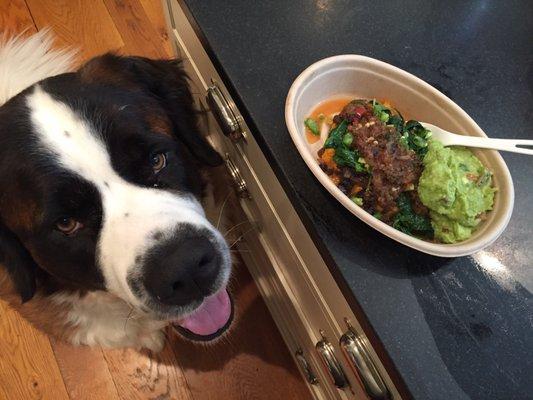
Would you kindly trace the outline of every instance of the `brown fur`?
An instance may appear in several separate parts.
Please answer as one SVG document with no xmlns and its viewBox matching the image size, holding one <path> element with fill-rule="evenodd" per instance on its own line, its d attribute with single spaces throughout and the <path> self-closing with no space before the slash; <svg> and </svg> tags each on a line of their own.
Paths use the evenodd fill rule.
<svg viewBox="0 0 533 400">
<path fill-rule="evenodd" d="M 11 182 L 4 189 L 4 193 L 0 199 L 0 208 L 3 221 L 11 230 L 19 232 L 22 231 L 31 231 L 40 220 L 42 212 L 36 199 L 35 186 L 25 182 L 24 177 L 20 176 L 18 179 Z"/>
<path fill-rule="evenodd" d="M 136 89 L 139 85 L 134 82 L 129 75 L 124 73 L 109 63 L 107 59 L 103 58 L 95 58 L 86 63 L 79 71 L 80 76 L 82 81 L 89 83 L 110 84 L 116 86 L 120 86 L 125 88 Z"/>
<path fill-rule="evenodd" d="M 147 111 L 144 116 L 146 122 L 150 128 L 152 132 L 163 134 L 168 136 L 172 136 L 171 133 L 172 127 L 171 129 L 171 124 L 167 116 L 161 114 L 151 113 Z"/>
<path fill-rule="evenodd" d="M 115 86 L 119 86 L 130 89 L 139 89 L 140 85 L 133 80 L 130 75 L 119 69 L 106 58 L 98 58 L 91 60 L 80 69 L 79 74 L 83 82 L 91 83 L 106 84 Z M 150 109 L 150 104 L 147 104 L 144 113 L 145 121 L 153 132 L 160 133 L 171 137 L 171 123 L 168 117 L 163 114 L 157 113 Z M 119 112 L 120 108 L 115 111 Z"/>
</svg>

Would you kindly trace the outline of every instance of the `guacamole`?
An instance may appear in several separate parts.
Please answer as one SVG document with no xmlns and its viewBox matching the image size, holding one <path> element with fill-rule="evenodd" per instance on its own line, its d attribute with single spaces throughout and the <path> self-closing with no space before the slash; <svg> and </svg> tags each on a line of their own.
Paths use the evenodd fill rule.
<svg viewBox="0 0 533 400">
<path fill-rule="evenodd" d="M 435 239 L 445 243 L 455 243 L 469 238 L 479 223 L 481 214 L 492 209 L 495 189 L 491 185 L 492 175 L 473 154 L 469 149 L 457 147 L 446 148 L 438 141 L 430 140 L 428 151 L 423 160 L 424 168 L 419 181 L 418 192 L 420 200 L 430 211 L 431 223 L 434 230 Z"/>
</svg>

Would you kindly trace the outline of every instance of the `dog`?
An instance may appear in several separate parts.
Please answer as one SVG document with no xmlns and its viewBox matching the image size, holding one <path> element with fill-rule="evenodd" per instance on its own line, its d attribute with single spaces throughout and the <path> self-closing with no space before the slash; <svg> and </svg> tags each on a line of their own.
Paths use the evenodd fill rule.
<svg viewBox="0 0 533 400">
<path fill-rule="evenodd" d="M 73 52 L 52 50 L 52 35 L 45 31 L 25 39 L 18 37 L 4 41 L 0 48 L 0 265 L 0 296 L 39 328 L 56 337 L 76 345 L 147 348 L 156 351 L 162 348 L 165 326 L 172 325 L 187 338 L 200 341 L 215 340 L 227 330 L 233 319 L 233 304 L 226 288 L 232 265 L 229 247 L 221 232 L 207 219 L 204 204 L 213 202 L 209 197 L 209 171 L 223 163 L 223 159 L 199 132 L 197 116 L 186 75 L 179 61 L 119 56 L 111 53 L 93 58 L 73 72 Z"/>
</svg>

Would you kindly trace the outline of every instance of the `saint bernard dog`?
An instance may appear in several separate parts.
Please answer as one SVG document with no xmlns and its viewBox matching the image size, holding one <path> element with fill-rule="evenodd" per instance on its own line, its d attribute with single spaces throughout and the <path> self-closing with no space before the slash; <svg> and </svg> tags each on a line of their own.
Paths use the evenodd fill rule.
<svg viewBox="0 0 533 400">
<path fill-rule="evenodd" d="M 205 203 L 210 170 L 224 161 L 198 131 L 197 116 L 186 76 L 178 61 L 128 57 L 107 54 L 92 59 L 75 71 L 71 71 L 74 58 L 72 52 L 52 50 L 50 33 L 42 32 L 28 38 L 3 39 L 0 50 L 0 299 L 7 302 L 37 327 L 73 344 L 160 349 L 163 343 L 163 328 L 171 324 L 187 338 L 200 341 L 212 340 L 224 333 L 233 319 L 233 305 L 226 289 L 231 270 L 230 250 L 223 236 L 206 217 Z"/>
</svg>

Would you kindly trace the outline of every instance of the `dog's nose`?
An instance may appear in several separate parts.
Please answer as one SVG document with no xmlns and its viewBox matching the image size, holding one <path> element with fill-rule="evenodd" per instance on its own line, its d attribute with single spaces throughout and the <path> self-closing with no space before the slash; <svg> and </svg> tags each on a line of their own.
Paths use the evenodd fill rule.
<svg viewBox="0 0 533 400">
<path fill-rule="evenodd" d="M 207 237 L 195 234 L 188 234 L 177 239 L 169 241 L 152 249 L 146 259 L 144 266 L 144 284 L 147 291 L 160 302 L 169 305 L 183 306 L 195 301 L 199 301 L 213 293 L 216 289 L 215 285 L 219 276 L 221 265 L 221 259 L 215 247 Z"/>
</svg>

